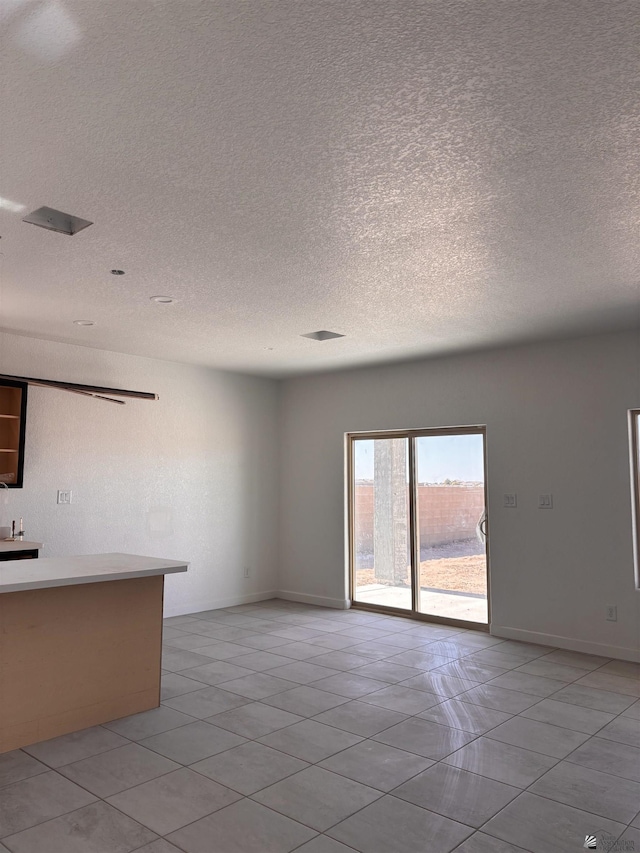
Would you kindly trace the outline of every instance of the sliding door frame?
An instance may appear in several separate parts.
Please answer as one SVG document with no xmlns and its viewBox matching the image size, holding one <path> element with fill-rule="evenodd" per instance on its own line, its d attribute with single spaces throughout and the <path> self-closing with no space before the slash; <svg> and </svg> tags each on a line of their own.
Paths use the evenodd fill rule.
<svg viewBox="0 0 640 853">
<path fill-rule="evenodd" d="M 349 597 L 351 607 L 423 621 L 489 632 L 491 623 L 489 514 L 488 509 L 487 474 L 487 446 L 485 425 L 468 426 L 347 433 L 347 465 L 348 487 L 347 492 L 348 514 Z M 417 476 L 416 439 L 425 436 L 462 435 L 466 434 L 480 434 L 483 438 L 484 492 L 486 541 L 485 545 L 488 623 L 480 623 L 428 614 L 419 612 L 419 528 L 417 516 Z M 359 440 L 394 439 L 408 439 L 409 503 L 409 532 L 411 547 L 411 574 L 412 610 L 357 601 L 355 597 L 356 586 L 355 569 L 355 486 L 354 443 Z"/>
</svg>

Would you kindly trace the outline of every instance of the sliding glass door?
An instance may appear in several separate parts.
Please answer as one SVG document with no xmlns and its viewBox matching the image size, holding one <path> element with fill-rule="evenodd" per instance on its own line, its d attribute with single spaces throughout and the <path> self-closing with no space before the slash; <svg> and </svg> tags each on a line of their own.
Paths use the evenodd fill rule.
<svg viewBox="0 0 640 853">
<path fill-rule="evenodd" d="M 407 437 L 394 438 L 354 439 L 352 444 L 353 472 L 352 493 L 353 497 L 354 563 L 354 598 L 359 602 L 412 610 L 411 557 L 411 540 L 409 510 L 409 442 Z"/>
<path fill-rule="evenodd" d="M 403 611 L 440 621 L 488 624 L 488 573 L 486 547 L 487 522 L 485 498 L 485 431 L 483 427 L 464 428 L 380 434 L 356 434 L 349 436 L 349 474 L 351 595 L 352 603 Z"/>
</svg>

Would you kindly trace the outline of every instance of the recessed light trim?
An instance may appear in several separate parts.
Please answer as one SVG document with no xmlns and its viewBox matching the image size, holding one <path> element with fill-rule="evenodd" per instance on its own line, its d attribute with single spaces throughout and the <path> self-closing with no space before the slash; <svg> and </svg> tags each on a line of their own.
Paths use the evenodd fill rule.
<svg viewBox="0 0 640 853">
<path fill-rule="evenodd" d="M 315 332 L 303 334 L 300 336 L 307 338 L 318 341 L 322 341 L 344 337 L 344 334 L 334 332 L 326 330 L 320 330 Z"/>
<path fill-rule="evenodd" d="M 167 296 L 154 296 L 150 298 L 150 301 L 160 304 L 170 304 L 176 302 L 175 298 Z"/>
<path fill-rule="evenodd" d="M 96 325 L 95 321 L 85 320 L 76 320 L 72 322 L 76 325 L 87 327 Z"/>
<path fill-rule="evenodd" d="M 121 276 L 125 274 L 125 271 L 120 269 L 112 269 L 110 274 L 117 276 Z"/>
</svg>

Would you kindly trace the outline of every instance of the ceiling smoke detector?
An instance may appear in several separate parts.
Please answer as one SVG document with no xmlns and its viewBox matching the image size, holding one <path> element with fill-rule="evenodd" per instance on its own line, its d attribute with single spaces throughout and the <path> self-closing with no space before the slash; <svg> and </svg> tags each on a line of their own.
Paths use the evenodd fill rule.
<svg viewBox="0 0 640 853">
<path fill-rule="evenodd" d="M 150 298 L 150 301 L 160 304 L 170 304 L 176 301 L 174 298 L 167 296 L 155 296 Z"/>
<path fill-rule="evenodd" d="M 320 330 L 318 331 L 301 335 L 303 337 L 318 341 L 324 341 L 326 340 L 344 337 L 345 335 L 338 333 L 326 330 Z"/>
<path fill-rule="evenodd" d="M 53 231 L 71 236 L 93 224 L 92 222 L 48 207 L 42 207 L 25 216 L 22 221 L 31 224 Z"/>
<path fill-rule="evenodd" d="M 73 324 L 80 326 L 94 326 L 95 322 L 94 321 L 86 320 L 77 320 L 72 322 L 75 323 Z"/>
</svg>

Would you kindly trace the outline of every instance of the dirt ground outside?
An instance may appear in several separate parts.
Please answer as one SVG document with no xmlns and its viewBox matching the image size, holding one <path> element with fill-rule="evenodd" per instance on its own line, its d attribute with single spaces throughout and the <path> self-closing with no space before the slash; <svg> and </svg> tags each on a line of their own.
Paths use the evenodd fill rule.
<svg viewBox="0 0 640 853">
<path fill-rule="evenodd" d="M 486 580 L 486 559 L 483 553 L 474 555 L 425 560 L 420 563 L 420 582 L 421 588 L 429 588 L 447 591 L 458 591 L 486 595 L 487 591 Z M 384 583 L 376 578 L 373 567 L 356 571 L 356 587 Z M 410 586 L 410 568 L 407 566 L 406 586 Z M 388 582 L 389 586 L 397 586 L 400 584 Z"/>
</svg>

